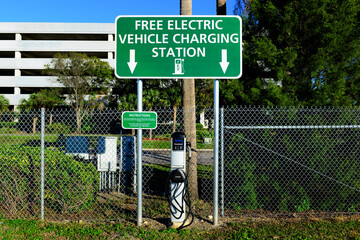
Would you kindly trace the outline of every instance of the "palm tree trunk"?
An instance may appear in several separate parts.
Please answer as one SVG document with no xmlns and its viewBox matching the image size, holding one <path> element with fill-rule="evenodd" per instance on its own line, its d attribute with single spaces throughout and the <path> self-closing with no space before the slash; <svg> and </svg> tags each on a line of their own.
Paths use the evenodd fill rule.
<svg viewBox="0 0 360 240">
<path fill-rule="evenodd" d="M 226 15 L 226 0 L 217 0 L 217 15 Z"/>
<path fill-rule="evenodd" d="M 184 128 L 187 141 L 191 143 L 192 148 L 196 149 L 196 119 L 195 96 L 195 88 L 194 79 L 184 79 L 183 82 L 184 116 Z M 197 153 L 192 151 L 192 156 L 187 165 L 188 170 L 188 174 L 189 192 L 191 200 L 194 201 L 198 200 L 198 190 L 197 157 Z"/>
<path fill-rule="evenodd" d="M 176 130 L 177 118 L 177 107 L 175 104 L 173 107 L 174 112 L 173 119 L 173 132 L 177 131 Z"/>
<path fill-rule="evenodd" d="M 192 148 L 196 148 L 196 118 L 195 113 L 196 109 L 195 100 L 195 83 L 194 79 L 183 79 L 183 94 L 184 116 L 184 125 L 186 138 L 191 144 Z M 198 198 L 198 188 L 197 165 L 197 155 L 195 151 L 192 156 L 187 165 L 188 167 L 188 175 L 189 191 L 190 199 L 195 202 Z M 180 15 L 192 15 L 192 0 L 180 0 Z"/>
<path fill-rule="evenodd" d="M 34 117 L 33 120 L 33 131 L 32 131 L 34 135 L 36 132 L 36 127 L 37 117 Z"/>
<path fill-rule="evenodd" d="M 149 134 L 149 140 L 152 140 L 152 129 L 150 129 Z M 149 111 L 152 111 L 151 107 L 150 109 L 149 107 Z"/>
</svg>

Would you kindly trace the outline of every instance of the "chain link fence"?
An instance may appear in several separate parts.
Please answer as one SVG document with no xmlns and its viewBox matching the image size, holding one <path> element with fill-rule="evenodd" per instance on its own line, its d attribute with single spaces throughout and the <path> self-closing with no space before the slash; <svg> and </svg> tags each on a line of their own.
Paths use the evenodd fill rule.
<svg viewBox="0 0 360 240">
<path fill-rule="evenodd" d="M 242 107 L 222 109 L 221 131 L 223 140 L 221 144 L 222 155 L 221 212 L 222 216 L 235 216 L 247 213 L 315 212 L 319 213 L 340 212 L 360 212 L 360 164 L 359 160 L 360 152 L 360 127 L 359 122 L 360 112 L 359 108 L 287 108 L 265 107 Z"/>
<path fill-rule="evenodd" d="M 81 220 L 92 221 L 101 220 L 136 219 L 137 209 L 137 149 L 135 130 L 122 130 L 121 125 L 121 111 L 101 110 L 78 116 L 71 110 L 46 110 L 43 114 L 39 111 L 28 111 L 20 113 L 1 113 L 0 144 L 0 215 L 9 218 L 39 218 L 43 215 L 45 220 Z M 184 111 L 180 109 L 155 109 L 158 116 L 158 127 L 153 130 L 143 130 L 143 153 L 142 157 L 143 173 L 143 217 L 160 218 L 168 218 L 170 214 L 167 196 L 167 185 L 170 168 L 170 137 L 173 131 L 184 131 Z M 196 179 L 189 179 L 189 183 L 198 186 L 199 196 L 193 202 L 194 214 L 208 216 L 212 210 L 212 186 L 213 178 L 212 169 L 213 145 L 212 141 L 213 131 L 210 124 L 197 125 L 197 135 L 187 136 L 188 141 L 195 141 L 197 146 L 193 146 L 192 163 L 197 171 Z M 204 110 L 198 117 L 207 118 L 205 122 L 212 121 L 213 110 Z M 41 178 L 42 159 L 44 163 L 44 179 Z M 44 120 L 44 134 L 41 133 L 41 120 Z M 44 201 L 41 205 L 42 193 Z M 44 142 L 41 141 L 43 135 Z"/>
<path fill-rule="evenodd" d="M 237 216 L 249 213 L 316 212 L 320 213 L 339 212 L 360 212 L 360 176 L 359 151 L 360 139 L 359 110 L 355 108 L 292 108 L 243 107 L 220 109 L 220 155 L 219 204 L 221 216 Z M 27 111 L 19 113 L 1 113 L 0 126 L 0 217 L 13 218 L 39 218 L 43 215 L 45 220 L 78 220 L 95 221 L 127 219 L 135 220 L 137 212 L 137 154 L 136 131 L 121 129 L 121 111 L 110 110 L 94 111 L 80 117 L 72 110 L 45 110 L 43 114 L 39 111 Z M 170 213 L 167 195 L 170 167 L 170 137 L 173 131 L 183 132 L 187 114 L 194 114 L 194 110 L 186 113 L 181 109 L 164 109 L 152 109 L 158 114 L 158 127 L 153 130 L 143 130 L 142 176 L 143 194 L 143 216 L 160 220 L 169 218 Z M 186 163 L 188 171 L 196 169 L 189 177 L 189 188 L 193 190 L 192 206 L 194 214 L 200 218 L 210 219 L 213 212 L 213 154 L 213 109 L 196 111 L 197 122 L 196 133 L 186 136 L 188 141 L 192 143 L 192 156 Z M 40 133 L 42 119 L 44 123 L 44 134 Z M 44 178 L 41 173 L 43 166 Z"/>
</svg>

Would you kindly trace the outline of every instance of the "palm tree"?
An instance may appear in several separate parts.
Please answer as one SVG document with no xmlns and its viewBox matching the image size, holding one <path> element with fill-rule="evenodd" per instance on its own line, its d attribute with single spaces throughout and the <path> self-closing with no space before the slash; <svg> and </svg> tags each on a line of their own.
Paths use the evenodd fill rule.
<svg viewBox="0 0 360 240">
<path fill-rule="evenodd" d="M 151 88 L 144 91 L 144 97 L 143 99 L 145 107 L 150 111 L 152 111 L 153 107 L 157 105 L 161 102 L 160 99 L 160 93 L 158 89 Z M 149 139 L 152 140 L 152 130 L 150 129 L 149 135 Z"/>
<path fill-rule="evenodd" d="M 0 96 L 0 122 L 1 120 L 1 116 L 2 112 L 8 110 L 8 108 L 9 104 L 10 104 L 8 99 L 5 96 L 1 95 Z"/>
<path fill-rule="evenodd" d="M 35 110 L 43 108 L 45 109 L 48 108 L 53 108 L 58 105 L 60 105 L 64 103 L 62 99 L 58 96 L 57 92 L 51 89 L 43 89 L 45 90 L 41 90 L 37 93 L 35 93 L 31 94 L 28 100 L 24 99 L 22 99 L 19 106 L 21 110 Z M 35 113 L 34 112 L 33 125 L 33 133 L 36 133 L 36 126 L 37 118 Z M 50 125 L 52 122 L 52 113 L 50 116 Z"/>
<path fill-rule="evenodd" d="M 190 143 L 193 148 L 196 148 L 196 118 L 195 107 L 196 109 L 195 100 L 195 79 L 183 79 L 183 95 L 184 117 L 184 124 L 185 134 Z M 189 190 L 190 197 L 193 201 L 198 199 L 197 168 L 197 155 L 195 151 L 190 160 L 188 168 Z M 180 15 L 192 15 L 192 0 L 180 0 Z"/>
<path fill-rule="evenodd" d="M 124 110 L 130 111 L 134 111 L 136 110 L 137 102 L 137 95 L 132 93 L 131 93 L 130 94 L 121 96 L 119 100 L 118 109 L 121 110 L 126 111 Z M 136 135 L 135 134 L 135 129 L 132 129 L 132 136 Z"/>
<path fill-rule="evenodd" d="M 170 105 L 173 109 L 173 128 L 172 132 L 175 132 L 176 130 L 177 118 L 177 111 L 182 102 L 181 87 L 181 81 L 173 80 L 167 80 L 164 90 L 166 94 L 166 99 L 163 100 L 168 102 L 167 103 L 166 105 Z"/>
</svg>

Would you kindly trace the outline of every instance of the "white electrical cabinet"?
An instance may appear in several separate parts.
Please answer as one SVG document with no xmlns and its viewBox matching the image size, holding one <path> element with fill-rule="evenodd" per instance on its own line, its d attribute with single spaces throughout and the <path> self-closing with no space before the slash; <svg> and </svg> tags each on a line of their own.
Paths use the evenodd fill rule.
<svg viewBox="0 0 360 240">
<path fill-rule="evenodd" d="M 109 171 L 114 172 L 118 169 L 117 162 L 117 137 L 99 137 L 98 141 L 97 154 L 97 163 L 98 171 L 103 172 L 107 172 Z"/>
</svg>

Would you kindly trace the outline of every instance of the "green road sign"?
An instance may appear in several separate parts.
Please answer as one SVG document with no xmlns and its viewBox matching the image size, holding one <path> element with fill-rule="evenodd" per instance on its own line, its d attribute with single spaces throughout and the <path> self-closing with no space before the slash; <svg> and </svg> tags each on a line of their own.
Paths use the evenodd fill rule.
<svg viewBox="0 0 360 240">
<path fill-rule="evenodd" d="M 215 79 L 228 78 L 239 78 L 242 73 L 242 51 L 241 18 L 237 16 L 120 16 L 116 20 L 116 56 L 115 73 L 118 78 L 211 78 Z"/>
<path fill-rule="evenodd" d="M 157 126 L 157 113 L 155 112 L 142 112 L 128 111 L 122 113 L 122 127 L 125 129 L 155 129 Z"/>
</svg>

